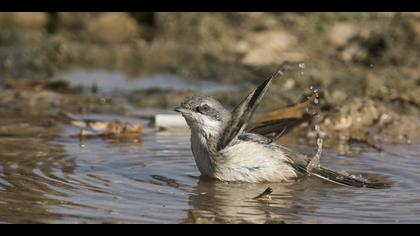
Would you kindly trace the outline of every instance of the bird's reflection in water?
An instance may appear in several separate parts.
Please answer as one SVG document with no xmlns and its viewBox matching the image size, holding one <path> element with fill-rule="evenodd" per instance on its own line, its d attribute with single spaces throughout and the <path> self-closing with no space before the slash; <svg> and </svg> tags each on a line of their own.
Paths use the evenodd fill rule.
<svg viewBox="0 0 420 236">
<path fill-rule="evenodd" d="M 186 218 L 182 223 L 255 223 L 259 224 L 270 223 L 284 223 L 303 222 L 302 216 L 309 212 L 314 212 L 319 208 L 318 204 L 327 194 L 329 189 L 336 187 L 331 184 L 325 183 L 320 180 L 308 177 L 301 180 L 295 183 L 271 183 L 261 184 L 239 183 L 230 183 L 210 180 L 201 178 L 192 192 L 189 199 L 190 209 Z M 273 192 L 270 199 L 253 199 L 269 187 L 273 188 Z M 311 220 L 311 215 L 304 218 L 312 222 L 316 222 L 316 219 Z"/>
</svg>

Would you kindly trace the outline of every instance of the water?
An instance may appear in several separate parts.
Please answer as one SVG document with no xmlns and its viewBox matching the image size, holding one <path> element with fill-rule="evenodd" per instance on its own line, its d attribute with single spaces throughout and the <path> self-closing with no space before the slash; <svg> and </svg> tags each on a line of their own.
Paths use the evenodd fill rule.
<svg viewBox="0 0 420 236">
<path fill-rule="evenodd" d="M 46 122 L 48 115 L 5 112 L 0 111 L 0 223 L 420 223 L 420 141 L 415 141 L 410 145 L 385 145 L 386 152 L 381 153 L 371 149 L 362 149 L 361 153 L 342 154 L 324 147 L 321 161 L 324 166 L 341 171 L 377 174 L 379 178 L 392 182 L 392 187 L 388 189 L 363 189 L 338 186 L 310 177 L 291 184 L 260 184 L 226 183 L 201 179 L 191 154 L 188 132 L 156 132 L 151 128 L 146 128 L 142 137 L 130 139 L 113 139 L 95 138 L 80 140 L 77 136 L 79 129 L 65 125 Z M 116 118 L 134 123 L 139 120 L 107 114 L 84 116 L 108 120 Z M 303 145 L 291 145 L 295 150 L 310 151 L 313 156 L 317 147 Z M 269 187 L 273 189 L 271 199 L 253 199 Z M 141 120 L 144 125 L 148 122 Z"/>
<path fill-rule="evenodd" d="M 99 87 L 99 92 L 104 93 L 109 93 L 115 91 L 148 90 L 146 89 L 180 89 L 200 91 L 205 93 L 209 93 L 219 91 L 232 91 L 236 88 L 232 86 L 221 86 L 214 81 L 202 80 L 196 83 L 188 82 L 176 76 L 163 74 L 159 75 L 151 75 L 143 76 L 127 79 L 127 76 L 119 72 L 111 72 L 100 70 L 76 69 L 65 73 L 58 74 L 54 79 L 66 81 L 75 86 L 95 87 L 95 86 Z"/>
<path fill-rule="evenodd" d="M 1 132 L 0 142 L 0 222 L 5 223 L 104 223 L 228 223 L 367 223 L 420 223 L 420 172 L 417 167 L 420 163 L 420 144 L 393 146 L 387 146 L 387 151 L 398 154 L 382 153 L 366 149 L 360 154 L 341 155 L 331 150 L 325 150 L 322 162 L 330 168 L 355 172 L 378 173 L 388 178 L 394 185 L 388 189 L 362 189 L 337 186 L 310 177 L 293 184 L 257 184 L 225 183 L 200 179 L 189 148 L 189 136 L 188 132 L 174 133 L 164 132 L 156 133 L 149 127 L 141 139 L 122 140 L 94 138 L 81 141 L 73 135 L 79 131 L 72 127 L 61 125 L 39 131 L 42 127 L 33 119 L 12 119 L 2 116 L 2 128 L 9 122 L 25 124 L 29 130 L 25 134 Z M 268 186 L 274 190 L 270 200 L 258 200 L 252 199 L 264 191 Z M 118 118 L 134 122 L 127 118 L 104 115 L 94 117 L 105 119 Z"/>
</svg>

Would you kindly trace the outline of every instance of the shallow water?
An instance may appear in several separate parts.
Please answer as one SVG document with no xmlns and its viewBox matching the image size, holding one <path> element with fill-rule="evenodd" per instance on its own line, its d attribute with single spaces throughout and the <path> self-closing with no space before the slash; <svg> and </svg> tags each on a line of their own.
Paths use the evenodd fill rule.
<svg viewBox="0 0 420 236">
<path fill-rule="evenodd" d="M 418 168 L 420 164 L 420 145 L 416 144 L 385 147 L 389 153 L 380 153 L 370 150 L 366 150 L 359 154 L 341 155 L 331 150 L 326 150 L 322 160 L 324 165 L 336 169 L 349 171 L 380 174 L 388 178 L 394 185 L 388 189 L 362 189 L 337 186 L 310 177 L 293 184 L 255 184 L 225 183 L 200 179 L 189 148 L 189 136 L 187 132 L 175 133 L 165 132 L 155 133 L 153 129 L 147 128 L 141 139 L 122 140 L 95 138 L 82 140 L 74 136 L 79 131 L 75 128 L 64 125 L 52 128 L 44 128 L 33 119 L 12 119 L 30 130 L 26 134 L 0 133 L 0 222 L 5 223 L 40 222 L 49 223 L 208 223 L 216 222 L 283 223 L 420 223 L 420 172 Z M 254 200 L 253 198 L 263 191 L 270 186 L 274 191 L 271 200 Z M 94 115 L 89 117 L 105 119 L 119 118 L 134 122 L 128 118 L 102 115 Z M 2 123 L 3 127 L 13 120 L 3 116 Z M 295 146 L 296 149 L 309 149 Z"/>
<path fill-rule="evenodd" d="M 187 90 L 193 90 L 200 91 L 204 93 L 209 93 L 217 91 L 231 91 L 236 89 L 233 86 L 221 85 L 213 81 L 205 80 L 201 80 L 193 82 L 184 80 L 179 77 L 174 75 L 162 74 L 133 77 L 129 80 L 124 73 L 118 72 L 111 72 L 102 70 L 86 69 L 77 69 L 56 75 L 53 79 L 66 81 L 75 86 L 80 86 L 89 87 L 96 86 L 99 88 L 99 92 L 104 93 L 108 93 L 118 91 L 147 90 L 148 89 L 174 89 L 178 90 L 182 89 Z"/>
<path fill-rule="evenodd" d="M 143 136 L 136 139 L 113 139 L 93 138 L 80 140 L 78 136 L 79 130 L 70 126 L 46 122 L 48 115 L 30 115 L 2 112 L 0 108 L 0 223 L 420 223 L 420 141 L 410 145 L 384 146 L 387 151 L 381 153 L 371 149 L 362 149 L 361 153 L 342 154 L 330 149 L 323 150 L 322 164 L 332 169 L 375 174 L 393 183 L 390 189 L 362 189 L 338 186 L 309 177 L 292 184 L 256 184 L 226 183 L 201 179 L 191 154 L 188 132 L 156 132 L 151 128 L 146 128 Z M 99 76 L 94 78 L 106 78 L 98 83 L 102 92 L 111 91 L 119 87 L 108 80 L 115 75 Z M 92 114 L 83 117 L 110 120 L 116 118 L 135 123 L 139 120 L 117 116 Z M 253 199 L 268 187 L 274 189 L 271 200 L 257 200 Z M 79 76 L 81 81 L 88 81 L 91 72 L 75 72 L 69 73 L 69 79 Z M 294 149 L 314 153 L 315 147 L 308 145 L 291 145 Z M 122 84 L 127 83 L 137 89 L 150 81 L 117 83 Z"/>
</svg>

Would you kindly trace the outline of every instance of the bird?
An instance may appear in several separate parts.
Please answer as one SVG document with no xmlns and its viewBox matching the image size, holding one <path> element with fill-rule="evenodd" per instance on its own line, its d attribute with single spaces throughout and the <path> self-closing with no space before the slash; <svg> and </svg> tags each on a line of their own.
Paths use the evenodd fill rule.
<svg viewBox="0 0 420 236">
<path fill-rule="evenodd" d="M 268 183 L 283 182 L 293 182 L 305 176 L 313 176 L 336 184 L 355 187 L 384 188 L 388 187 L 387 183 L 382 183 L 353 175 L 335 171 L 322 167 L 319 162 L 320 154 L 322 147 L 322 139 L 318 139 L 318 151 L 314 158 L 308 156 L 290 149 L 274 142 L 284 132 L 278 132 L 278 135 L 265 136 L 257 132 L 259 130 L 248 127 L 249 122 L 273 80 L 284 74 L 284 69 L 278 69 L 270 78 L 263 81 L 258 87 L 253 90 L 230 112 L 215 98 L 205 95 L 195 95 L 188 97 L 174 110 L 182 114 L 191 131 L 191 149 L 198 169 L 203 177 L 228 182 Z M 269 122 L 271 126 L 274 122 Z"/>
</svg>

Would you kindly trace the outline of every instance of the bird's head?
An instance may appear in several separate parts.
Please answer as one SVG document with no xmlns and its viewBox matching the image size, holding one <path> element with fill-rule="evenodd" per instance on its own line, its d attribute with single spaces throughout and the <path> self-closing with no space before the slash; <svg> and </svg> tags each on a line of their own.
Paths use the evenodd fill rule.
<svg viewBox="0 0 420 236">
<path fill-rule="evenodd" d="M 213 136 L 214 137 L 220 135 L 220 134 L 231 118 L 231 114 L 228 110 L 224 108 L 220 102 L 213 98 L 208 96 L 192 96 L 186 98 L 181 104 L 181 105 L 175 108 L 175 111 L 180 112 L 193 132 L 199 132 L 205 137 Z"/>
</svg>

